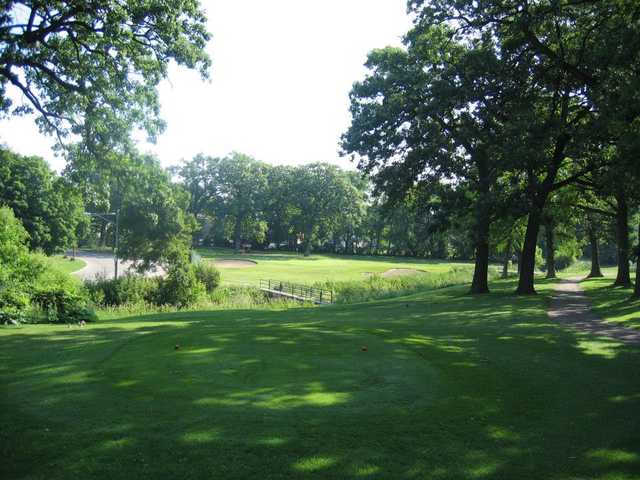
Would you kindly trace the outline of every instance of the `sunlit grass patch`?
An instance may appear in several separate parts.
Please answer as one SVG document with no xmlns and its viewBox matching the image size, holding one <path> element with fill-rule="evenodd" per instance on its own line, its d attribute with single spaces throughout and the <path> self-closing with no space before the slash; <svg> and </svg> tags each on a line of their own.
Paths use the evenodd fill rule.
<svg viewBox="0 0 640 480">
<path fill-rule="evenodd" d="M 295 308 L 282 311 L 263 309 L 165 313 L 101 321 L 81 330 L 46 324 L 0 329 L 0 383 L 0 439 L 3 445 L 2 478 L 94 479 L 171 478 L 357 479 L 361 478 L 520 479 L 632 478 L 639 467 L 636 418 L 640 407 L 640 354 L 636 348 L 570 331 L 548 320 L 545 309 L 552 283 L 539 284 L 540 295 L 522 298 L 513 294 L 513 280 L 493 282 L 491 295 L 469 296 L 465 286 L 425 291 L 398 299 L 311 309 Z"/>
<path fill-rule="evenodd" d="M 582 282 L 581 285 L 592 302 L 592 308 L 596 313 L 609 323 L 631 328 L 640 329 L 640 299 L 631 299 L 632 288 L 612 287 L 613 278 L 600 278 L 598 279 L 588 279 Z"/>
</svg>

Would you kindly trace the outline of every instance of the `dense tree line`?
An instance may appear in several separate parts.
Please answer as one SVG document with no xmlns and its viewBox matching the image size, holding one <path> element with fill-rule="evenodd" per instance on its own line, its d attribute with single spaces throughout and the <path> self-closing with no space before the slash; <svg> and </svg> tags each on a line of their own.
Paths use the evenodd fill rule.
<svg viewBox="0 0 640 480">
<path fill-rule="evenodd" d="M 639 95 L 640 30 L 638 24 L 640 5 L 632 0 L 609 2 L 531 2 L 415 0 L 408 3 L 415 16 L 415 27 L 405 36 L 404 47 L 374 50 L 368 57 L 369 76 L 354 85 L 351 95 L 352 124 L 341 141 L 344 151 L 358 161 L 359 168 L 373 177 L 378 191 L 394 198 L 409 195 L 420 184 L 426 189 L 445 186 L 453 192 L 441 208 L 450 211 L 460 207 L 460 196 L 473 214 L 471 222 L 476 263 L 472 292 L 488 292 L 487 267 L 493 244 L 500 244 L 505 232 L 491 232 L 497 222 L 509 231 L 509 251 L 513 248 L 514 235 L 519 237 L 519 294 L 535 293 L 534 276 L 542 229 L 552 276 L 558 226 L 568 214 L 591 213 L 584 221 L 588 226 L 592 254 L 596 257 L 600 217 L 609 216 L 615 220 L 618 267 L 617 285 L 630 285 L 629 215 L 637 210 L 640 162 L 638 156 Z M 560 200 L 570 188 L 576 195 L 568 203 Z M 587 198 L 595 198 L 610 208 L 598 208 Z M 524 233 L 513 232 L 524 225 Z"/>
<path fill-rule="evenodd" d="M 37 112 L 42 131 L 55 134 L 68 162 L 62 176 L 53 174 L 42 159 L 19 156 L 3 148 L 0 154 L 0 204 L 9 206 L 26 230 L 30 248 L 52 253 L 82 243 L 113 245 L 113 223 L 100 218 L 89 221 L 83 212 L 118 212 L 123 225 L 119 256 L 135 260 L 142 270 L 155 263 L 181 264 L 190 244 L 289 248 L 309 254 L 314 250 L 360 254 L 387 254 L 475 260 L 472 293 L 488 292 L 489 261 L 501 260 L 506 275 L 512 259 L 518 264 L 518 293 L 533 294 L 535 269 L 543 265 L 549 277 L 583 251 L 592 256 L 591 276 L 601 275 L 600 260 L 615 260 L 619 266 L 615 285 L 632 285 L 630 262 L 640 260 L 634 237 L 640 234 L 634 226 L 640 202 L 640 70 L 640 6 L 636 0 L 531 2 L 486 0 L 410 0 L 414 22 L 401 47 L 372 50 L 366 63 L 370 73 L 351 92 L 352 124 L 341 140 L 342 151 L 356 160 L 360 172 L 347 172 L 326 163 L 275 168 L 237 152 L 221 159 L 200 155 L 167 172 L 154 157 L 138 153 L 130 138 L 133 128 L 142 128 L 153 138 L 162 130 L 156 87 L 171 60 L 208 76 L 206 18 L 196 0 L 103 2 L 7 2 L 0 10 L 0 113 Z M 7 88 L 20 92 L 25 103 L 13 106 Z M 640 296 L 640 283 L 636 272 L 635 293 Z"/>
</svg>

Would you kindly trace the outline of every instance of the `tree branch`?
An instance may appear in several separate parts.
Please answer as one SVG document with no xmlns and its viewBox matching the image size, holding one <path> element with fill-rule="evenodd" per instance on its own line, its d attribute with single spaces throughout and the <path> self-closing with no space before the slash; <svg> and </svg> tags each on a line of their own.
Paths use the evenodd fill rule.
<svg viewBox="0 0 640 480">
<path fill-rule="evenodd" d="M 576 204 L 575 206 L 580 209 L 586 211 L 603 215 L 614 218 L 616 217 L 616 213 L 608 211 L 593 207 L 580 204 Z"/>
</svg>

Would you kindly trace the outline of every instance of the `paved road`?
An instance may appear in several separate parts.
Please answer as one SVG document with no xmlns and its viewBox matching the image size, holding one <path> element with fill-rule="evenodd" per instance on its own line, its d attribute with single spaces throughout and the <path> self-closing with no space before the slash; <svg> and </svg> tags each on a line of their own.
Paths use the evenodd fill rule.
<svg viewBox="0 0 640 480">
<path fill-rule="evenodd" d="M 591 303 L 579 283 L 580 279 L 572 278 L 556 284 L 554 293 L 548 313 L 549 317 L 558 322 L 598 336 L 610 337 L 628 344 L 640 345 L 640 330 L 633 329 L 613 324 L 606 323 L 591 311 Z"/>
<path fill-rule="evenodd" d="M 86 262 L 86 266 L 73 273 L 84 280 L 93 279 L 97 276 L 103 276 L 107 278 L 113 278 L 115 268 L 113 255 L 109 253 L 78 252 L 76 255 L 77 258 Z M 122 275 L 133 267 L 131 262 L 119 261 L 118 266 L 118 274 Z M 156 268 L 156 270 L 147 272 L 145 276 L 156 276 L 163 275 L 165 271 L 160 268 Z"/>
</svg>

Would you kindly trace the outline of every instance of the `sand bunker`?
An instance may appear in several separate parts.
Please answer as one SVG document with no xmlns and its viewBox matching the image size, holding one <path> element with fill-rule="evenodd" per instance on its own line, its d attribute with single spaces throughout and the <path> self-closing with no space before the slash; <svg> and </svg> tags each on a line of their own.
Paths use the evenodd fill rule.
<svg viewBox="0 0 640 480">
<path fill-rule="evenodd" d="M 391 277 L 405 276 L 419 274 L 425 272 L 418 270 L 414 269 L 400 268 L 394 268 L 386 271 L 381 274 L 381 276 L 386 278 Z"/>
<path fill-rule="evenodd" d="M 251 260 L 227 259 L 222 259 L 218 260 L 214 260 L 214 265 L 218 267 L 227 268 L 246 268 L 256 266 L 257 262 Z"/>
</svg>

